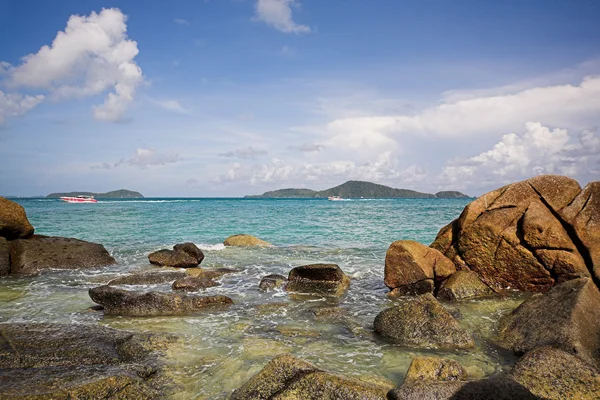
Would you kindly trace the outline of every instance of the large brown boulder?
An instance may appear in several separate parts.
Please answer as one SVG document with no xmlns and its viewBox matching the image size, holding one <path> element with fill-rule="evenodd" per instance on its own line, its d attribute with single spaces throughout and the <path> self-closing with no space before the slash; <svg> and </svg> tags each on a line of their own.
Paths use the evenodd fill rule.
<svg viewBox="0 0 600 400">
<path fill-rule="evenodd" d="M 434 357 L 417 357 L 412 360 L 404 380 L 404 384 L 411 383 L 416 383 L 420 382 L 427 383 L 430 381 L 448 381 L 465 380 L 467 377 L 467 373 L 460 363 L 454 360 Z"/>
<path fill-rule="evenodd" d="M 34 228 L 28 221 L 24 208 L 20 205 L 4 198 L 5 197 L 0 197 L 0 237 L 3 237 L 9 240 L 28 238 L 32 236 L 34 232 Z"/>
<path fill-rule="evenodd" d="M 271 274 L 264 276 L 261 280 L 259 284 L 259 289 L 263 290 L 267 290 L 272 289 L 283 286 L 287 280 L 285 276 L 277 274 Z"/>
<path fill-rule="evenodd" d="M 185 252 L 173 250 L 164 249 L 152 253 L 148 255 L 149 262 L 154 265 L 171 267 L 180 268 L 192 268 L 197 267 L 199 263 L 197 258 Z"/>
<path fill-rule="evenodd" d="M 546 346 L 537 348 L 527 353 L 519 359 L 510 374 L 513 379 L 525 387 L 540 399 L 556 400 L 571 399 L 600 399 L 600 372 L 574 355 L 555 348 Z"/>
<path fill-rule="evenodd" d="M 10 272 L 10 258 L 9 247 L 8 243 L 6 239 L 0 236 L 0 276 L 7 276 Z"/>
<path fill-rule="evenodd" d="M 520 182 L 511 184 L 483 195 L 468 205 L 457 220 L 441 230 L 431 247 L 440 251 L 453 261 L 458 269 L 470 269 L 476 272 L 487 285 L 495 289 L 504 289 L 508 288 L 538 292 L 546 291 L 556 284 L 572 279 L 590 276 L 591 263 L 581 249 L 572 227 L 562 213 L 582 191 L 577 182 L 567 177 L 551 175 L 542 175 Z M 583 230 L 590 231 L 587 225 Z"/>
<path fill-rule="evenodd" d="M 102 245 L 71 238 L 35 236 L 30 239 L 17 239 L 9 242 L 11 269 L 11 274 L 34 275 L 45 269 L 74 269 L 95 268 L 114 264 L 115 260 Z"/>
<path fill-rule="evenodd" d="M 493 295 L 494 293 L 486 284 L 482 282 L 477 273 L 473 271 L 461 270 L 451 275 L 442 285 L 437 292 L 437 298 L 450 301 L 455 301 Z"/>
<path fill-rule="evenodd" d="M 193 296 L 175 293 L 148 292 L 123 290 L 107 285 L 89 289 L 90 298 L 96 303 L 102 306 L 106 315 L 118 315 L 139 317 L 144 316 L 155 316 L 184 315 L 193 314 L 206 309 L 218 309 L 227 307 L 233 303 L 231 299 L 225 296 L 220 295 L 212 296 Z"/>
<path fill-rule="evenodd" d="M 312 264 L 293 268 L 290 272 L 286 289 L 288 291 L 303 294 L 309 294 L 329 296 L 341 296 L 346 290 L 350 284 L 350 280 L 346 274 L 335 264 Z"/>
<path fill-rule="evenodd" d="M 189 276 L 182 278 L 178 279 L 172 283 L 172 290 L 180 290 L 189 292 L 193 292 L 220 285 L 220 283 L 216 282 L 210 278 L 205 277 L 201 275 L 199 276 Z"/>
<path fill-rule="evenodd" d="M 272 244 L 251 235 L 243 234 L 239 234 L 228 237 L 223 243 L 225 246 L 242 247 L 272 247 Z"/>
<path fill-rule="evenodd" d="M 522 354 L 541 346 L 551 346 L 576 355 L 593 366 L 600 367 L 600 292 L 590 278 L 580 278 L 560 284 L 543 295 L 534 295 L 501 320 L 499 327 L 499 337 L 503 344 L 518 354 Z"/>
<path fill-rule="evenodd" d="M 205 256 L 201 249 L 198 248 L 195 244 L 190 242 L 185 243 L 177 244 L 173 246 L 173 250 L 183 252 L 188 254 L 196 259 L 199 265 L 202 262 Z"/>
<path fill-rule="evenodd" d="M 423 348 L 472 348 L 475 344 L 473 338 L 459 323 L 431 294 L 427 293 L 407 300 L 396 306 L 387 309 L 379 313 L 374 320 L 374 330 L 384 337 L 394 342 L 405 346 Z"/>
<path fill-rule="evenodd" d="M 323 371 L 304 361 L 289 355 L 282 355 L 273 359 L 260 371 L 241 387 L 234 391 L 231 397 L 232 400 L 254 400 L 283 399 L 291 400 L 322 399 L 353 400 L 357 399 L 368 400 L 386 400 L 386 394 L 389 388 L 363 382 L 358 380 L 347 378 Z"/>
<path fill-rule="evenodd" d="M 425 292 L 432 292 L 436 282 L 440 282 L 449 277 L 456 269 L 452 261 L 437 250 L 414 241 L 404 240 L 393 242 L 386 253 L 384 282 L 391 289 L 395 289 L 395 294 L 421 294 Z"/>
<path fill-rule="evenodd" d="M 503 377 L 468 381 L 430 381 L 426 383 L 416 383 L 412 382 L 404 385 L 397 389 L 390 390 L 387 395 L 388 400 L 481 400 L 485 399 L 502 400 L 539 400 L 532 393 L 520 384 L 512 379 Z"/>
</svg>

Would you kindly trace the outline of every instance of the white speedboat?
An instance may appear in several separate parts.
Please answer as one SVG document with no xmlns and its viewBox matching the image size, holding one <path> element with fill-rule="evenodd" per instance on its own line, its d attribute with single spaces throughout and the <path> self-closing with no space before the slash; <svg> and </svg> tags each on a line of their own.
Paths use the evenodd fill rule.
<svg viewBox="0 0 600 400">
<path fill-rule="evenodd" d="M 93 196 L 89 196 L 79 195 L 80 196 L 75 196 L 71 197 L 71 196 L 60 197 L 59 199 L 66 202 L 71 203 L 97 203 L 97 201 Z"/>
<path fill-rule="evenodd" d="M 343 199 L 339 196 L 329 196 L 328 199 L 330 201 L 340 201 L 345 200 Z"/>
</svg>

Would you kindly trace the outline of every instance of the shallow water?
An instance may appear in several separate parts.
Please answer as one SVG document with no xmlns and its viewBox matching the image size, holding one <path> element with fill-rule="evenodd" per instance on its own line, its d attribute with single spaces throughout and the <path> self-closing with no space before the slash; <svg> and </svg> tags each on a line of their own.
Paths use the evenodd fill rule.
<svg viewBox="0 0 600 400">
<path fill-rule="evenodd" d="M 181 385 L 174 398 L 220 399 L 241 385 L 276 354 L 292 353 L 322 368 L 367 380 L 399 386 L 413 356 L 434 354 L 459 360 L 474 377 L 491 375 L 505 370 L 515 362 L 514 357 L 494 345 L 494 331 L 499 318 L 517 306 L 524 299 L 520 295 L 446 305 L 476 337 L 477 348 L 469 351 L 441 351 L 406 349 L 386 343 L 373 334 L 372 323 L 378 312 L 394 303 L 385 297 L 388 290 L 383 283 L 383 265 L 386 249 L 393 240 L 408 239 L 430 244 L 440 228 L 459 215 L 469 200 L 421 199 L 365 200 L 334 202 L 318 199 L 281 200 L 203 199 L 156 199 L 105 201 L 94 204 L 68 204 L 46 199 L 17 200 L 24 206 L 37 233 L 71 237 L 102 243 L 117 260 L 118 265 L 97 270 L 47 272 L 35 278 L 8 278 L 0 280 L 0 322 L 34 322 L 95 323 L 121 329 L 175 333 L 182 338 L 170 350 L 167 360 L 176 382 Z M 118 276 L 154 268 L 147 263 L 147 253 L 185 241 L 195 242 L 206 252 L 202 267 L 231 267 L 242 271 L 220 278 L 221 286 L 207 289 L 203 294 L 225 294 L 235 301 L 228 310 L 183 317 L 133 318 L 125 317 L 104 317 L 102 313 L 87 310 L 93 303 L 87 295 L 87 289 L 103 284 Z M 257 288 L 261 277 L 271 273 L 287 274 L 292 267 L 315 262 L 337 263 L 352 279 L 347 295 L 338 300 L 318 298 L 292 298 L 280 290 L 261 292 Z M 237 233 L 249 233 L 275 244 L 275 248 L 259 249 L 226 248 L 220 244 L 226 237 Z M 340 317 L 314 317 L 311 308 L 337 306 L 344 309 Z M 169 284 L 143 286 L 144 290 L 170 290 Z"/>
</svg>

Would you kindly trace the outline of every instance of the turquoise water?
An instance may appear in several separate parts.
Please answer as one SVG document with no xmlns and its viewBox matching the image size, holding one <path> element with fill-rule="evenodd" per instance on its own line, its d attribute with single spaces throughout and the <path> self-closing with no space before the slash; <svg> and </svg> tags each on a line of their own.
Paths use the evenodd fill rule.
<svg viewBox="0 0 600 400">
<path fill-rule="evenodd" d="M 387 289 L 383 283 L 384 256 L 389 244 L 395 240 L 408 239 L 428 244 L 433 241 L 439 229 L 458 216 L 469 200 L 459 199 L 393 199 L 332 202 L 319 199 L 156 199 L 101 201 L 95 204 L 68 204 L 52 199 L 20 199 L 37 233 L 77 238 L 102 243 L 117 260 L 118 265 L 97 270 L 47 272 L 38 277 L 0 280 L 0 321 L 25 321 L 77 323 L 96 323 L 124 329 L 177 333 L 182 339 L 171 351 L 168 361 L 179 388 L 173 398 L 219 399 L 240 385 L 275 355 L 285 352 L 293 353 L 328 370 L 398 386 L 413 356 L 433 352 L 399 348 L 381 341 L 372 331 L 372 321 L 379 311 L 394 303 L 386 297 Z M 148 253 L 184 241 L 192 241 L 206 252 L 202 267 L 232 267 L 241 271 L 221 278 L 221 286 L 207 289 L 204 294 L 225 294 L 235 301 L 228 311 L 185 317 L 140 318 L 110 317 L 88 310 L 92 303 L 87 294 L 88 289 L 121 275 L 152 269 L 147 260 Z M 447 306 L 461 316 L 461 323 L 474 331 L 478 348 L 467 352 L 435 352 L 441 356 L 457 358 L 476 376 L 490 375 L 505 369 L 515 360 L 493 345 L 494 327 L 499 317 L 519 304 L 521 298 L 517 296 L 500 300 L 473 301 Z M 287 274 L 292 267 L 315 262 L 334 262 L 351 277 L 351 286 L 346 296 L 338 300 L 317 298 L 293 299 L 281 290 L 262 292 L 257 289 L 260 278 L 269 273 Z M 274 248 L 260 249 L 226 248 L 221 244 L 226 237 L 238 233 L 252 234 L 274 244 Z M 310 308 L 337 305 L 344 310 L 342 318 L 316 319 L 310 312 Z M 170 284 L 135 287 L 140 290 L 170 290 Z"/>
</svg>

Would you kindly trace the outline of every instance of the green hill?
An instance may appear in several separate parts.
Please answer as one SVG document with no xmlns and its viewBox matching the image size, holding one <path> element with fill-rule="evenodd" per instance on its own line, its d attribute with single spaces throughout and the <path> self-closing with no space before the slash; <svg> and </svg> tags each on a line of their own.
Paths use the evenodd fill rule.
<svg viewBox="0 0 600 400">
<path fill-rule="evenodd" d="M 87 196 L 93 196 L 98 199 L 105 199 L 128 198 L 142 198 L 144 197 L 141 193 L 124 189 L 103 193 L 83 192 L 54 193 L 52 193 L 46 196 L 46 198 L 50 198 L 69 197 L 82 195 Z"/>
<path fill-rule="evenodd" d="M 283 189 L 272 191 L 268 191 L 261 195 L 248 195 L 244 197 L 248 198 L 307 198 L 318 197 L 316 191 L 308 189 L 299 189 L 289 188 L 287 189 Z"/>
<path fill-rule="evenodd" d="M 455 191 L 441 191 L 437 193 L 434 195 L 438 198 L 444 198 L 448 199 L 455 198 L 469 198 L 471 197 L 461 192 Z"/>
</svg>

